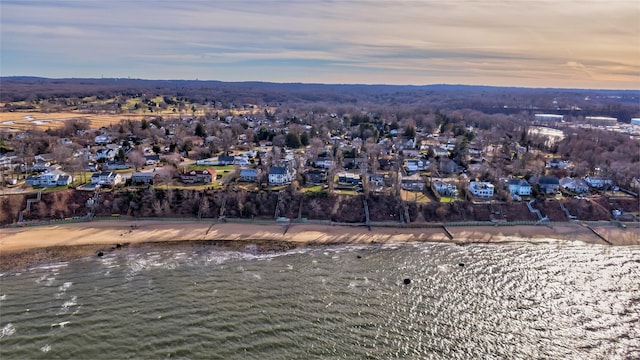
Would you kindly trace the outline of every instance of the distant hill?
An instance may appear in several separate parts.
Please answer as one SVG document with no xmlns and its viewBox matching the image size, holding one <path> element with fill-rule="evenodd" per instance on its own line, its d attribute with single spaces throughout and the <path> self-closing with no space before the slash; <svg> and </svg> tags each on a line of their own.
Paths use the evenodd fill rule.
<svg viewBox="0 0 640 360">
<path fill-rule="evenodd" d="M 147 96 L 183 97 L 194 103 L 219 102 L 225 104 L 268 104 L 272 105 L 312 103 L 322 103 L 340 106 L 355 106 L 371 109 L 375 107 L 420 107 L 432 109 L 473 109 L 487 113 L 554 112 L 575 115 L 577 110 L 581 115 L 614 116 L 627 123 L 633 117 L 640 116 L 640 90 L 561 89 L 555 88 L 532 88 L 445 84 L 419 85 L 284 83 L 260 82 L 226 82 L 210 80 L 153 80 L 122 78 L 73 78 L 57 79 L 23 76 L 0 77 L 0 101 L 5 103 L 57 98 L 98 96 L 102 98 Z"/>
</svg>

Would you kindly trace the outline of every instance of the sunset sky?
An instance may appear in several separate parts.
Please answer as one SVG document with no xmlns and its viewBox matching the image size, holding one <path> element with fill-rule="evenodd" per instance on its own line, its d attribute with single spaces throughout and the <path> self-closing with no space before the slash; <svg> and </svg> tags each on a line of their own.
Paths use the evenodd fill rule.
<svg viewBox="0 0 640 360">
<path fill-rule="evenodd" d="M 5 76 L 23 75 L 51 77 L 124 77 L 154 79 L 186 79 L 243 81 L 387 84 L 433 84 L 437 83 L 537 87 L 640 89 L 640 0 L 582 1 L 463 1 L 406 1 L 358 0 L 336 1 L 225 0 L 217 1 L 61 1 L 1 0 L 0 5 L 0 75 Z"/>
</svg>

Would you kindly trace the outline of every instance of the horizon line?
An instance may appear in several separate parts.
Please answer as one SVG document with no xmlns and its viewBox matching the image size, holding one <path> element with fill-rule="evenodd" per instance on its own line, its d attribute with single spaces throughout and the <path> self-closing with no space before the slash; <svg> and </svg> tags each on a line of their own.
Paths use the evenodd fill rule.
<svg viewBox="0 0 640 360">
<path fill-rule="evenodd" d="M 244 84 L 255 83 L 285 85 L 313 85 L 336 86 L 371 86 L 410 87 L 450 86 L 477 87 L 520 89 L 555 90 L 571 90 L 594 91 L 636 91 L 640 92 L 640 87 L 635 89 L 613 88 L 587 88 L 565 87 L 534 87 L 503 85 L 491 85 L 451 83 L 413 84 L 370 83 L 329 83 L 307 82 L 285 82 L 258 80 L 248 80 L 234 81 L 210 79 L 201 79 L 197 78 L 193 79 L 179 79 L 159 78 L 155 79 L 147 78 L 125 77 L 52 77 L 25 75 L 0 75 L 0 79 L 24 78 L 48 80 L 122 80 L 145 81 L 165 81 L 169 82 L 178 81 L 203 82 L 214 82 L 232 84 Z"/>
</svg>

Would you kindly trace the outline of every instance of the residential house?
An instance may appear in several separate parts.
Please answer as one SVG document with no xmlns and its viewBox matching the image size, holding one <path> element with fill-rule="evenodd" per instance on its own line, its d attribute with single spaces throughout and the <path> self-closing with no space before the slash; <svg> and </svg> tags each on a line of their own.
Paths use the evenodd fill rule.
<svg viewBox="0 0 640 360">
<path fill-rule="evenodd" d="M 488 182 L 478 182 L 474 181 L 469 183 L 469 190 L 473 196 L 487 198 L 493 197 L 494 193 L 494 185 Z"/>
<path fill-rule="evenodd" d="M 565 177 L 559 180 L 559 184 L 563 189 L 571 191 L 577 193 L 585 193 L 589 191 L 589 185 L 585 180 L 578 178 Z"/>
<path fill-rule="evenodd" d="M 145 155 L 145 165 L 150 166 L 154 166 L 160 163 L 160 156 L 158 155 Z"/>
<path fill-rule="evenodd" d="M 110 140 L 108 136 L 109 135 L 103 134 L 100 135 L 95 137 L 94 141 L 98 144 L 105 144 L 109 143 Z"/>
<path fill-rule="evenodd" d="M 181 175 L 181 181 L 186 184 L 205 183 L 212 183 L 216 178 L 216 171 L 214 170 L 204 169 L 206 170 L 194 170 L 186 172 Z"/>
<path fill-rule="evenodd" d="M 561 169 L 565 169 L 569 167 L 570 167 L 571 163 L 570 161 L 563 161 L 559 159 L 555 158 L 552 159 L 546 162 L 546 168 Z"/>
<path fill-rule="evenodd" d="M 73 178 L 71 175 L 67 174 L 64 174 L 59 176 L 57 185 L 60 186 L 65 186 L 69 185 L 73 182 Z"/>
<path fill-rule="evenodd" d="M 537 179 L 537 182 L 539 186 L 541 191 L 547 194 L 551 194 L 556 193 L 559 191 L 560 183 L 559 185 L 559 180 L 557 177 L 551 176 L 542 176 Z"/>
<path fill-rule="evenodd" d="M 234 159 L 233 164 L 236 165 L 245 166 L 249 165 L 250 162 L 247 156 L 235 156 Z"/>
<path fill-rule="evenodd" d="M 532 188 L 530 184 L 526 180 L 518 178 L 513 178 L 508 180 L 508 188 L 511 195 L 526 196 L 530 196 Z"/>
<path fill-rule="evenodd" d="M 385 175 L 383 174 L 375 173 L 371 173 L 369 174 L 368 175 L 368 180 L 370 187 L 375 188 L 377 188 L 384 187 L 385 183 Z"/>
<path fill-rule="evenodd" d="M 379 169 L 384 171 L 389 170 L 393 167 L 393 163 L 392 159 L 388 158 L 382 158 L 378 160 Z"/>
<path fill-rule="evenodd" d="M 418 174 L 414 174 L 410 176 L 403 176 L 401 179 L 401 188 L 406 190 L 413 191 L 423 191 L 425 188 L 425 183 L 422 177 Z"/>
<path fill-rule="evenodd" d="M 364 166 L 366 166 L 367 160 L 366 158 L 344 158 L 343 160 L 343 164 L 345 169 L 360 169 Z"/>
<path fill-rule="evenodd" d="M 124 162 L 121 162 L 111 161 L 104 164 L 104 168 L 107 170 L 119 170 L 130 169 L 131 165 Z"/>
<path fill-rule="evenodd" d="M 159 177 L 159 174 L 155 172 L 134 172 L 132 175 L 131 180 L 132 184 L 153 184 L 155 180 Z"/>
<path fill-rule="evenodd" d="M 25 182 L 27 185 L 36 186 L 40 186 L 40 176 L 36 175 L 30 175 L 26 177 Z"/>
<path fill-rule="evenodd" d="M 38 172 L 46 171 L 51 165 L 52 164 L 48 161 L 44 161 L 40 160 L 33 163 L 32 170 Z"/>
<path fill-rule="evenodd" d="M 585 181 L 592 187 L 598 189 L 602 189 L 613 186 L 613 181 L 609 179 L 602 178 L 596 177 L 585 177 Z"/>
<path fill-rule="evenodd" d="M 416 159 L 408 159 L 404 161 L 404 167 L 407 172 L 411 172 L 424 171 L 428 167 L 430 163 L 428 160 Z"/>
<path fill-rule="evenodd" d="M 124 182 L 124 180 L 120 174 L 114 172 L 108 171 L 104 171 L 102 172 L 94 173 L 91 177 L 91 182 L 92 184 L 108 186 L 115 186 L 120 184 Z"/>
<path fill-rule="evenodd" d="M 59 170 L 50 170 L 40 175 L 40 186 L 58 186 L 58 178 L 65 173 Z"/>
<path fill-rule="evenodd" d="M 338 184 L 343 185 L 357 185 L 361 184 L 361 178 L 360 174 L 347 172 L 342 172 L 338 174 Z"/>
<path fill-rule="evenodd" d="M 284 184 L 289 183 L 293 180 L 293 174 L 287 167 L 281 166 L 271 166 L 269 170 L 268 181 L 269 185 L 280 185 Z"/>
<path fill-rule="evenodd" d="M 445 196 L 450 197 L 457 196 L 458 190 L 456 186 L 453 182 L 440 180 L 441 179 L 437 179 L 431 182 L 434 190 L 441 196 Z"/>
<path fill-rule="evenodd" d="M 234 164 L 235 157 L 233 156 L 229 156 L 223 155 L 218 157 L 218 164 L 221 165 L 230 165 Z"/>
<path fill-rule="evenodd" d="M 408 149 L 406 148 L 402 150 L 403 156 L 407 157 L 408 158 L 418 158 L 420 155 L 420 150 L 411 148 L 414 146 L 410 146 L 412 147 Z"/>
<path fill-rule="evenodd" d="M 50 170 L 40 175 L 39 178 L 38 185 L 41 186 L 53 187 L 61 185 L 67 185 L 71 183 L 72 177 L 60 170 L 54 169 L 55 170 Z M 64 176 L 61 180 L 60 178 Z"/>
<path fill-rule="evenodd" d="M 439 171 L 444 174 L 451 174 L 457 172 L 458 168 L 458 164 L 454 161 L 450 159 L 446 158 L 440 158 L 438 166 L 439 167 Z"/>
<path fill-rule="evenodd" d="M 307 178 L 307 182 L 313 184 L 317 185 L 318 184 L 323 184 L 325 183 L 327 179 L 327 175 L 326 171 L 320 170 L 308 170 L 305 174 Z"/>
<path fill-rule="evenodd" d="M 255 169 L 241 169 L 239 176 L 240 180 L 240 181 L 249 182 L 256 182 L 258 179 L 258 171 Z"/>
<path fill-rule="evenodd" d="M 116 155 L 117 155 L 117 151 L 115 149 L 111 148 L 101 148 L 96 151 L 96 159 L 98 160 L 105 159 L 105 161 L 112 161 L 114 160 Z"/>
<path fill-rule="evenodd" d="M 446 148 L 440 147 L 436 147 L 432 150 L 434 151 L 434 156 L 439 157 L 448 157 L 450 153 Z"/>
</svg>

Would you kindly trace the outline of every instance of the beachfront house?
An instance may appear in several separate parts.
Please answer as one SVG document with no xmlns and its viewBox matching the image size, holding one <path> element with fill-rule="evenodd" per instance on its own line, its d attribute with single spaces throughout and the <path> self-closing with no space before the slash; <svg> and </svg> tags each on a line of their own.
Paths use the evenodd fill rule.
<svg viewBox="0 0 640 360">
<path fill-rule="evenodd" d="M 338 173 L 338 184 L 343 185 L 347 185 L 351 186 L 353 185 L 357 185 L 361 183 L 361 178 L 360 174 L 356 173 L 344 172 L 340 172 L 342 173 Z"/>
<path fill-rule="evenodd" d="M 402 176 L 401 183 L 401 188 L 405 190 L 412 191 L 423 191 L 425 188 L 425 183 L 422 177 L 417 173 L 410 176 Z"/>
<path fill-rule="evenodd" d="M 540 176 L 537 181 L 541 191 L 547 194 L 554 194 L 558 192 L 559 190 L 560 185 L 559 180 L 557 177 L 551 176 Z"/>
<path fill-rule="evenodd" d="M 258 179 L 258 170 L 256 169 L 252 169 L 248 168 L 246 169 L 241 169 L 240 172 L 239 177 L 240 181 L 247 182 L 256 182 Z"/>
<path fill-rule="evenodd" d="M 518 178 L 512 178 L 514 179 L 509 179 L 508 184 L 508 188 L 511 195 L 526 196 L 531 196 L 532 187 L 526 180 Z"/>
<path fill-rule="evenodd" d="M 609 179 L 602 178 L 596 177 L 585 177 L 584 181 L 585 180 L 587 184 L 592 187 L 598 189 L 602 189 L 613 186 L 613 181 Z"/>
<path fill-rule="evenodd" d="M 378 188 L 386 186 L 385 185 L 385 175 L 381 173 L 370 173 L 366 176 L 368 176 L 368 180 L 370 187 L 374 188 Z"/>
<path fill-rule="evenodd" d="M 125 181 L 120 174 L 114 172 L 108 171 L 101 172 L 95 173 L 91 175 L 91 184 L 97 185 L 108 186 L 115 186 L 123 183 Z"/>
<path fill-rule="evenodd" d="M 60 170 L 56 169 L 50 169 L 44 173 L 37 175 L 28 176 L 25 181 L 27 185 L 48 187 L 65 186 L 71 184 L 73 180 L 72 176 Z"/>
<path fill-rule="evenodd" d="M 587 193 L 589 190 L 589 185 L 585 180 L 578 178 L 565 177 L 559 180 L 560 187 L 566 190 L 574 192 L 579 194 L 583 193 Z"/>
<path fill-rule="evenodd" d="M 450 197 L 457 196 L 458 192 L 458 190 L 455 184 L 451 182 L 447 182 L 442 180 L 435 180 L 432 182 L 433 190 L 436 192 L 441 196 L 445 196 Z"/>
<path fill-rule="evenodd" d="M 131 180 L 132 184 L 144 184 L 146 185 L 153 184 L 158 177 L 159 177 L 158 173 L 154 172 L 134 172 L 132 175 Z"/>
<path fill-rule="evenodd" d="M 284 184 L 289 183 L 293 180 L 293 174 L 287 170 L 289 168 L 282 166 L 273 166 L 269 168 L 268 181 L 269 185 L 280 185 Z"/>
<path fill-rule="evenodd" d="M 197 184 L 195 183 L 205 184 L 212 183 L 216 178 L 216 171 L 214 170 L 204 169 L 206 170 L 193 170 L 186 172 L 181 175 L 181 181 L 186 184 Z"/>
<path fill-rule="evenodd" d="M 316 185 L 319 184 L 323 184 L 325 183 L 327 179 L 327 175 L 326 171 L 320 170 L 308 170 L 305 175 L 306 175 L 307 181 L 308 183 Z"/>
<path fill-rule="evenodd" d="M 478 182 L 474 181 L 469 183 L 469 190 L 472 195 L 477 197 L 488 198 L 493 197 L 495 188 L 494 185 L 488 182 Z"/>
</svg>

